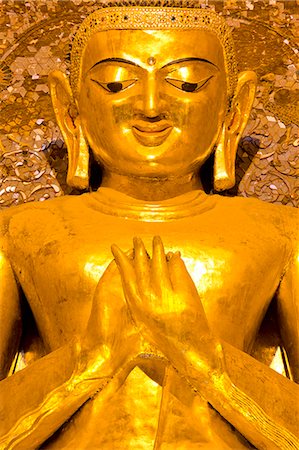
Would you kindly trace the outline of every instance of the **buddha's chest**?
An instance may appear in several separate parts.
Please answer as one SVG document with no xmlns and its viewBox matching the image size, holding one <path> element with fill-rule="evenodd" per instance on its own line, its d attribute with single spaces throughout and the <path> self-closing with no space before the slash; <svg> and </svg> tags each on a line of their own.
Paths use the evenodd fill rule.
<svg viewBox="0 0 299 450">
<path fill-rule="evenodd" d="M 228 225 L 215 223 L 196 218 L 160 223 L 152 223 L 120 219 L 102 215 L 92 217 L 75 219 L 64 225 L 59 224 L 46 233 L 42 231 L 34 238 L 28 240 L 35 243 L 24 248 L 14 261 L 15 269 L 41 330 L 47 335 L 51 335 L 52 344 L 69 339 L 73 334 L 81 333 L 88 321 L 95 289 L 98 282 L 113 257 L 110 250 L 111 244 L 116 243 L 125 251 L 132 249 L 132 237 L 139 236 L 143 239 L 147 249 L 151 253 L 152 238 L 156 235 L 161 235 L 166 252 L 179 250 L 200 295 L 211 328 L 223 338 L 241 347 L 245 344 L 255 332 L 259 324 L 267 302 L 271 299 L 277 287 L 283 266 L 282 250 L 264 237 L 255 236 L 254 230 L 239 229 L 237 233 Z M 119 295 L 123 296 L 119 274 L 110 283 L 119 290 Z"/>
</svg>

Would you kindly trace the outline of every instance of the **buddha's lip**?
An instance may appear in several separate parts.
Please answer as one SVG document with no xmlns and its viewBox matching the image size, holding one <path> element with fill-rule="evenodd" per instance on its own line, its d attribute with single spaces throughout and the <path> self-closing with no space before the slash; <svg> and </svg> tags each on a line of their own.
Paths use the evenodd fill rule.
<svg viewBox="0 0 299 450">
<path fill-rule="evenodd" d="M 132 132 L 137 141 L 142 145 L 146 147 L 157 147 L 161 145 L 167 138 L 171 132 L 173 128 L 172 126 L 165 126 L 165 125 L 157 127 L 158 126 L 147 128 L 149 127 L 140 127 L 133 125 L 132 128 Z"/>
<path fill-rule="evenodd" d="M 167 121 L 163 120 L 161 120 L 161 121 L 153 123 L 142 121 L 137 121 L 132 124 L 132 128 L 142 133 L 148 133 L 150 134 L 161 133 L 173 127 L 171 123 Z"/>
</svg>

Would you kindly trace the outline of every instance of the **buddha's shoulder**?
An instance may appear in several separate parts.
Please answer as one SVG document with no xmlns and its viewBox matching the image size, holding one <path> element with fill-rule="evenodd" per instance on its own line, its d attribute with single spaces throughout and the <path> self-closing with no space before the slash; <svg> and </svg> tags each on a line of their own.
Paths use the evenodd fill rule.
<svg viewBox="0 0 299 450">
<path fill-rule="evenodd" d="M 262 214 L 263 216 L 276 217 L 285 216 L 293 218 L 294 220 L 298 220 L 298 209 L 294 207 L 290 206 L 286 206 L 278 203 L 270 203 L 256 198 L 250 197 L 243 197 L 239 196 L 231 197 L 216 195 L 217 199 L 217 203 L 225 208 L 228 208 L 249 213 L 250 214 Z"/>
<path fill-rule="evenodd" d="M 81 196 L 65 196 L 41 202 L 32 202 L 8 208 L 1 211 L 0 216 L 1 235 L 5 235 L 9 230 L 14 229 L 25 232 L 35 231 L 39 233 L 41 229 L 52 227 L 60 226 L 65 222 L 65 218 L 73 211 L 79 214 L 84 204 L 82 201 Z"/>
<path fill-rule="evenodd" d="M 239 197 L 223 197 L 217 195 L 217 205 L 218 215 L 222 217 L 229 217 L 231 221 L 238 222 L 238 226 L 244 226 L 244 228 L 249 228 L 253 230 L 257 229 L 268 233 L 274 230 L 279 233 L 286 236 L 298 238 L 299 220 L 299 212 L 297 208 L 290 206 L 265 202 L 255 198 Z"/>
</svg>

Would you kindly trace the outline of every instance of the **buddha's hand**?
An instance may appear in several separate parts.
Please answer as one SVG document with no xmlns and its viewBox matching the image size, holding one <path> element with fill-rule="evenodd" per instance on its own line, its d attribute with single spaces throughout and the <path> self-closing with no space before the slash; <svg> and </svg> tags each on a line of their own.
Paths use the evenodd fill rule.
<svg viewBox="0 0 299 450">
<path fill-rule="evenodd" d="M 98 371 L 100 376 L 112 376 L 117 370 L 126 365 L 130 365 L 130 363 L 139 352 L 140 342 L 140 332 L 132 318 L 124 297 L 121 279 L 117 266 L 114 259 L 109 265 L 100 279 L 95 292 L 93 300 L 92 308 L 85 334 L 82 340 L 81 353 L 81 360 L 82 370 L 88 370 L 96 376 Z M 126 255 L 128 262 L 130 257 Z"/>
<path fill-rule="evenodd" d="M 128 304 L 136 323 L 144 324 L 141 330 L 147 340 L 151 342 L 161 350 L 183 376 L 187 377 L 192 384 L 192 378 L 196 378 L 197 382 L 208 383 L 213 375 L 220 376 L 224 371 L 224 362 L 221 345 L 212 334 L 209 328 L 203 307 L 195 285 L 185 266 L 179 252 L 165 254 L 163 243 L 159 237 L 154 237 L 152 259 L 148 256 L 142 240 L 138 238 L 134 238 L 134 260 L 130 259 L 116 246 L 112 246 L 112 251 L 120 271 L 125 295 Z"/>
</svg>

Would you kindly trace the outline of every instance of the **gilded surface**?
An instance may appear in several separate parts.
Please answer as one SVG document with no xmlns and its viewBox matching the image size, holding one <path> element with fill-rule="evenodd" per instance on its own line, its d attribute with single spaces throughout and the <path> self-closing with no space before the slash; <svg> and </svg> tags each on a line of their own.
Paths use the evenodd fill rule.
<svg viewBox="0 0 299 450">
<path fill-rule="evenodd" d="M 94 2 L 66 1 L 23 2 L 3 1 L 1 5 L 1 47 L 2 55 L 0 69 L 1 100 L 0 119 L 1 137 L 6 150 L 1 160 L 1 203 L 2 207 L 29 201 L 50 198 L 72 191 L 66 184 L 66 150 L 51 107 L 47 79 L 48 72 L 57 68 L 67 72 L 70 36 L 87 14 L 96 8 Z M 228 2 L 216 1 L 210 3 L 217 11 L 221 11 L 227 18 L 229 25 L 233 27 L 239 70 L 250 69 L 257 72 L 259 79 L 257 95 L 251 117 L 238 150 L 237 171 L 238 191 L 240 195 L 249 197 L 254 196 L 269 202 L 298 205 L 298 95 L 298 6 L 295 1 L 251 1 L 247 2 L 234 0 Z M 40 152 L 37 156 L 32 155 L 27 165 L 27 156 L 31 151 Z M 22 166 L 23 175 L 19 175 L 17 168 Z M 46 170 L 41 178 L 41 170 L 44 166 Z M 237 188 L 231 193 L 236 194 Z"/>
<path fill-rule="evenodd" d="M 80 71 L 76 87 L 71 86 L 64 57 L 71 24 L 77 27 L 86 13 L 95 10 L 94 2 L 3 3 L 13 31 L 24 20 L 24 30 L 3 33 L 3 37 L 13 42 L 5 50 L 2 67 L 3 107 L 2 165 L 1 268 L 0 405 L 1 428 L 0 449 L 130 449 L 299 449 L 298 420 L 299 341 L 298 322 L 298 209 L 241 197 L 254 196 L 275 203 L 296 205 L 296 183 L 297 109 L 283 107 L 285 97 L 296 103 L 295 47 L 292 2 L 286 14 L 280 3 L 264 8 L 248 1 L 245 5 L 231 1 L 224 11 L 228 21 L 239 34 L 239 64 L 247 69 L 244 53 L 247 44 L 260 81 L 255 99 L 256 75 L 250 70 L 241 71 L 231 99 L 227 52 L 232 52 L 214 29 L 213 15 L 204 9 L 204 27 L 172 26 L 148 30 L 144 23 L 144 10 L 152 24 L 160 10 L 147 6 L 140 15 L 134 7 L 123 8 L 121 23 L 135 16 L 133 29 L 119 27 L 119 9 L 108 8 L 110 29 L 88 34 L 88 39 L 81 41 Z M 100 189 L 82 195 L 64 196 L 57 180 L 65 170 L 64 141 L 68 152 L 68 184 L 88 191 L 90 154 L 101 166 Z M 197 173 L 214 152 L 214 188 L 227 191 L 245 173 L 239 186 L 240 197 L 206 194 L 203 189 L 207 168 Z M 279 51 L 264 55 L 270 66 L 262 66 L 258 46 L 268 32 L 278 46 L 287 45 L 287 69 L 276 68 Z M 202 16 L 194 7 L 191 14 L 174 3 L 173 9 L 164 7 L 165 21 L 187 20 Z M 277 343 L 284 359 L 285 377 L 269 368 Z M 270 326 L 269 342 L 258 344 L 261 328 L 268 326 L 275 316 L 280 334 L 276 341 Z M 258 44 L 254 47 L 245 32 L 256 29 Z M 33 14 L 40 23 L 29 29 L 25 19 Z M 255 17 L 277 17 L 272 26 Z M 54 111 L 47 107 L 48 80 Z M 239 144 L 239 168 L 235 176 L 235 156 Z M 56 166 L 58 176 L 47 162 L 46 154 Z M 19 11 L 15 21 L 11 12 L 12 5 Z M 32 202 L 58 196 L 54 201 Z M 253 101 L 256 105 L 247 124 Z M 5 207 L 22 202 L 16 209 Z"/>
</svg>

